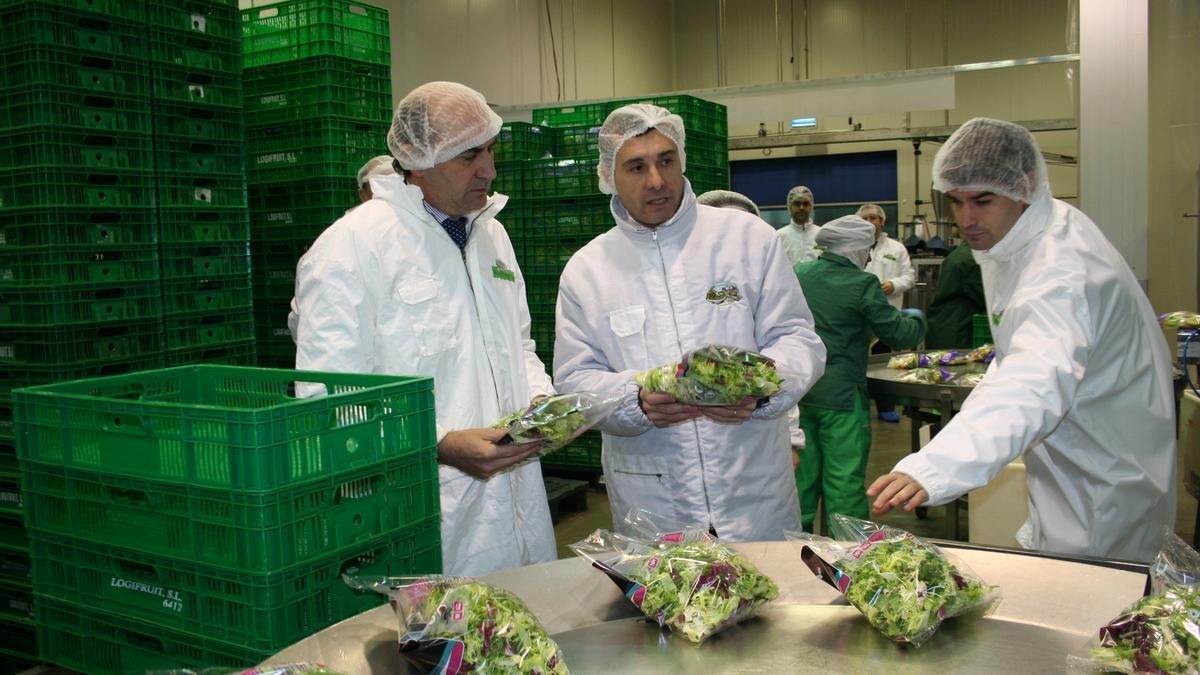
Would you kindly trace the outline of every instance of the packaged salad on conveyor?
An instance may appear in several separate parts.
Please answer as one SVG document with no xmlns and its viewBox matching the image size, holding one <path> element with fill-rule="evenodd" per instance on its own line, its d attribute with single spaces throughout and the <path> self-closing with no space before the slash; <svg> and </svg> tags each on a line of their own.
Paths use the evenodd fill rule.
<svg viewBox="0 0 1200 675">
<path fill-rule="evenodd" d="M 672 394 L 680 403 L 719 406 L 738 404 L 747 397 L 765 398 L 780 392 L 783 379 L 777 372 L 774 361 L 764 355 L 734 347 L 709 344 L 685 354 L 682 363 L 662 365 L 635 375 L 636 382 L 649 391 Z"/>
<path fill-rule="evenodd" d="M 813 573 L 843 594 L 852 605 L 861 611 L 871 625 L 893 641 L 918 647 L 929 639 L 946 619 L 976 610 L 990 609 L 999 598 L 999 588 L 985 584 L 961 562 L 951 562 L 940 548 L 914 537 L 910 532 L 834 513 L 831 517 L 831 528 L 836 540 L 801 533 L 788 535 L 789 539 L 803 544 L 801 558 Z"/>
<path fill-rule="evenodd" d="M 570 546 L 573 551 L 607 574 L 623 592 L 647 617 L 696 644 L 729 627 L 752 616 L 762 605 L 778 596 L 778 588 L 773 581 L 758 571 L 747 559 L 719 542 L 705 529 L 683 529 L 660 516 L 644 511 L 634 511 L 625 520 L 639 536 L 629 537 L 606 530 L 598 530 L 584 540 Z"/>
<path fill-rule="evenodd" d="M 1200 673 L 1200 555 L 1168 529 L 1164 527 L 1162 547 L 1150 569 L 1151 594 L 1138 600 L 1100 629 L 1089 644 L 1086 655 L 1073 655 L 1068 658 L 1069 670 L 1077 672 L 1166 673 Z"/>
<path fill-rule="evenodd" d="M 954 378 L 954 373 L 946 368 L 938 367 L 924 367 L 913 369 L 898 378 L 900 381 L 927 384 L 939 384 L 948 382 Z"/>
<path fill-rule="evenodd" d="M 510 592 L 470 578 L 443 576 L 408 577 L 348 577 L 344 581 L 353 588 L 373 590 L 388 596 L 400 620 L 399 646 L 401 654 L 414 663 L 438 675 L 452 675 L 465 672 L 565 674 L 569 672 L 558 646 L 520 599 Z"/>
<path fill-rule="evenodd" d="M 561 449 L 603 420 L 615 409 L 620 400 L 620 396 L 606 396 L 584 392 L 545 397 L 518 411 L 494 423 L 492 428 L 507 428 L 510 441 L 518 444 L 543 440 L 542 455 Z"/>
<path fill-rule="evenodd" d="M 927 367 L 931 364 L 927 355 L 915 352 L 896 355 L 890 358 L 888 364 L 888 368 L 906 370 L 917 368 Z"/>
<path fill-rule="evenodd" d="M 1186 311 L 1177 311 L 1162 314 L 1158 318 L 1161 325 L 1171 328 L 1200 328 L 1200 314 Z"/>
</svg>

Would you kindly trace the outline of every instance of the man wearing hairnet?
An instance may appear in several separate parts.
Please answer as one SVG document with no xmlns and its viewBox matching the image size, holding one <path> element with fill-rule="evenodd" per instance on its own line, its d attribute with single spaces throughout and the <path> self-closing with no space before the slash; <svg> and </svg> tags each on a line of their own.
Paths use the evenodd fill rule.
<svg viewBox="0 0 1200 675">
<path fill-rule="evenodd" d="M 394 176 L 393 159 L 390 155 L 381 155 L 373 158 L 364 164 L 358 172 L 357 177 L 358 194 L 360 202 L 365 202 L 372 198 L 372 188 L 370 184 L 370 179 L 375 176 Z"/>
<path fill-rule="evenodd" d="M 799 528 L 800 516 L 792 473 L 787 412 L 822 373 L 826 351 L 814 331 L 810 312 L 773 229 L 755 216 L 735 210 L 699 205 L 683 172 L 687 168 L 683 119 L 658 106 L 634 103 L 612 111 L 600 131 L 598 175 L 601 192 L 613 195 L 610 208 L 617 226 L 586 244 L 567 262 L 559 286 L 554 366 L 556 383 L 561 391 L 596 391 L 623 395 L 619 408 L 600 426 L 603 433 L 603 466 L 616 529 L 625 528 L 624 517 L 633 509 L 646 509 L 693 526 L 706 527 L 727 540 L 781 539 L 785 530 Z M 633 380 L 638 371 L 681 360 L 685 353 L 711 342 L 760 352 L 773 359 L 784 380 L 783 391 L 765 400 L 748 399 L 734 406 L 706 407 L 680 404 L 672 396 L 644 391 Z"/>
<path fill-rule="evenodd" d="M 787 225 L 777 231 L 778 236 L 782 240 L 786 254 L 792 264 L 814 260 L 820 255 L 821 251 L 814 239 L 821 228 L 812 221 L 811 215 L 814 207 L 814 199 L 812 191 L 807 186 L 796 186 L 790 190 L 787 196 L 787 203 L 791 220 Z"/>
<path fill-rule="evenodd" d="M 871 432 L 866 373 L 869 342 L 874 335 L 899 348 L 916 347 L 926 331 L 919 310 L 898 310 L 888 302 L 875 275 L 863 269 L 876 238 L 876 226 L 856 216 L 844 216 L 823 225 L 815 240 L 824 251 L 818 260 L 796 264 L 795 272 L 814 316 L 816 330 L 827 350 L 825 372 L 800 402 L 800 423 L 807 441 L 796 474 L 805 531 L 812 532 L 818 502 L 824 501 L 823 532 L 829 533 L 829 514 L 840 513 L 861 519 L 869 518 L 869 506 L 864 491 Z"/>
<path fill-rule="evenodd" d="M 902 504 L 907 511 L 921 504 L 940 505 L 990 481 L 1007 463 L 1024 454 L 1029 494 L 1029 517 L 1015 537 L 1025 547 L 1056 552 L 1148 561 L 1155 555 L 1163 526 L 1173 526 L 1175 510 L 1175 450 L 1170 355 L 1149 304 L 1126 262 L 1085 214 L 1051 196 L 1044 160 L 1031 134 L 1023 126 L 978 117 L 962 125 L 940 149 L 933 166 L 934 187 L 949 196 L 959 228 L 980 263 L 996 358 L 961 410 L 924 449 L 899 461 L 893 472 L 877 479 L 868 490 L 876 514 Z"/>
<path fill-rule="evenodd" d="M 884 229 L 886 215 L 882 208 L 875 204 L 865 204 L 857 210 L 857 216 L 871 223 L 875 227 L 876 236 L 865 270 L 877 276 L 882 291 L 891 305 L 899 310 L 902 306 L 904 293 L 913 287 L 915 282 L 915 273 L 905 246 L 894 239 L 890 238 Z M 900 419 L 893 403 L 888 400 L 877 400 L 876 405 L 879 418 L 889 423 L 898 423 Z M 886 353 L 906 345 L 892 345 L 881 338 L 871 349 L 872 354 Z"/>
<path fill-rule="evenodd" d="M 496 420 L 528 405 L 532 398 L 553 393 L 550 380 L 534 352 L 523 280 L 507 233 L 495 217 L 508 198 L 487 193 L 495 174 L 493 152 L 501 121 L 478 92 L 457 83 L 435 82 L 417 87 L 398 104 L 387 140 L 392 155 L 403 170 L 402 176 L 372 176 L 373 197 L 329 227 L 299 262 L 297 273 L 297 369 L 431 376 L 434 381 L 444 572 L 457 575 L 480 575 L 501 569 L 555 559 L 555 543 L 539 462 L 523 462 L 539 450 L 537 444 L 499 445 L 506 432 L 488 427 Z"/>
</svg>

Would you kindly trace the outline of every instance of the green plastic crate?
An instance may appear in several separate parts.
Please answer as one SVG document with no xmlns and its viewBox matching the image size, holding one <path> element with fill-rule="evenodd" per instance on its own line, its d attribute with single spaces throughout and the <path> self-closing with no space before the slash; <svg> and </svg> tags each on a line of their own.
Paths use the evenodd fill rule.
<svg viewBox="0 0 1200 675">
<path fill-rule="evenodd" d="M 609 102 L 601 102 L 568 106 L 545 108 L 536 108 L 531 111 L 531 118 L 535 124 L 552 127 L 573 126 L 601 126 L 613 108 Z"/>
<path fill-rule="evenodd" d="M 686 139 L 686 163 L 688 168 L 700 167 L 713 170 L 728 169 L 728 143 L 727 138 L 688 131 Z"/>
<path fill-rule="evenodd" d="M 601 441 L 599 431 L 592 430 L 585 433 L 569 445 L 558 451 L 542 456 L 541 461 L 544 465 L 599 469 L 602 467 L 601 460 Z"/>
<path fill-rule="evenodd" d="M 693 166 L 689 161 L 685 175 L 689 180 L 695 194 L 701 194 L 708 191 L 718 189 L 729 190 L 729 172 L 728 167 L 717 168 L 698 166 Z"/>
<path fill-rule="evenodd" d="M 341 620 L 385 603 L 387 599 L 375 593 L 352 590 L 342 579 L 342 575 L 386 576 L 441 573 L 440 515 L 413 524 L 406 532 L 374 538 L 332 551 L 312 562 L 262 574 L 220 569 L 183 560 L 149 555 L 121 548 L 36 533 L 31 539 L 34 584 L 40 594 L 82 606 L 98 607 L 173 630 L 256 649 L 278 650 Z"/>
<path fill-rule="evenodd" d="M 130 2 L 126 0 L 0 0 L 0 8 L 7 8 L 12 7 L 23 8 L 35 5 L 50 5 L 57 7 L 69 8 L 77 12 L 83 12 L 91 16 L 106 19 L 124 19 L 144 22 L 146 18 L 146 8 L 143 2 Z"/>
<path fill-rule="evenodd" d="M 546 158 L 553 154 L 554 142 L 554 137 L 550 129 L 524 122 L 515 121 L 504 123 L 498 135 L 494 158 L 496 162 Z"/>
<path fill-rule="evenodd" d="M 683 118 L 688 137 L 688 145 L 690 146 L 692 132 L 725 138 L 728 136 L 727 109 L 725 105 L 688 95 L 663 95 L 650 97 L 627 99 L 615 102 L 613 108 L 632 103 L 650 103 L 667 109 Z"/>
<path fill-rule="evenodd" d="M 165 280 L 161 283 L 164 316 L 204 312 L 233 311 L 252 308 L 253 292 L 249 275 L 242 274 L 199 278 L 189 278 Z"/>
<path fill-rule="evenodd" d="M 264 574 L 329 557 L 329 553 L 400 532 L 439 517 L 439 501 L 436 450 L 432 449 L 298 487 L 263 493 L 245 493 L 167 485 L 153 481 L 99 475 L 34 464 L 25 464 L 25 491 L 30 530 L 226 570 Z M 4 503 L 6 474 L 0 474 L 0 508 Z M 14 486 L 18 478 L 8 474 Z"/>
<path fill-rule="evenodd" d="M 244 153 L 244 117 L 241 107 L 205 106 L 197 106 L 185 103 L 173 103 L 156 100 L 154 104 L 153 122 L 155 133 L 162 135 L 170 135 L 197 141 L 219 142 L 224 141 L 242 144 Z"/>
<path fill-rule="evenodd" d="M 132 245 L 119 248 L 89 246 L 0 247 L 0 288 L 45 287 L 79 284 L 103 284 L 153 282 L 159 280 L 158 253 L 156 246 Z"/>
<path fill-rule="evenodd" d="M 275 242 L 308 237 L 308 244 L 323 230 L 359 203 L 354 177 L 357 171 L 352 174 L 273 183 L 251 183 L 248 187 L 251 221 L 255 240 Z"/>
<path fill-rule="evenodd" d="M 79 7 L 70 7 L 69 3 L 49 2 L 25 2 L 19 5 L 0 6 L 0 25 L 4 26 L 6 46 L 52 45 L 92 52 L 104 58 L 121 58 L 144 59 L 148 56 L 145 41 L 145 28 L 141 21 L 84 11 Z"/>
<path fill-rule="evenodd" d="M 0 516 L 6 516 L 20 518 L 24 516 L 24 499 L 21 484 L 20 470 L 15 470 L 10 466 L 5 465 L 0 471 Z M 4 577 L 0 576 L 0 586 L 5 583 Z M 0 614 L 3 613 L 3 604 L 0 600 Z"/>
<path fill-rule="evenodd" d="M 167 281 L 233 275 L 250 274 L 249 243 L 243 240 L 230 242 L 210 242 L 199 244 L 179 243 L 162 245 L 160 254 L 162 262 L 162 280 Z"/>
<path fill-rule="evenodd" d="M 6 90 L 0 105 L 6 125 L 11 128 L 39 125 L 50 125 L 72 127 L 89 132 L 150 134 L 152 130 L 150 102 L 148 96 L 100 94 L 78 87 L 55 87 L 27 86 Z"/>
<path fill-rule="evenodd" d="M 128 245 L 153 245 L 157 240 L 157 215 L 154 209 L 92 209 L 48 208 L 8 209 L 0 210 L 0 250 L 6 247 L 35 247 L 59 245 L 110 248 Z"/>
<path fill-rule="evenodd" d="M 209 210 L 216 208 L 244 209 L 246 205 L 246 188 L 245 175 L 241 173 L 220 174 L 210 173 L 178 172 L 161 170 L 156 173 L 156 182 L 158 201 L 161 207 L 170 208 L 189 208 Z"/>
<path fill-rule="evenodd" d="M 580 235 L 594 237 L 612 228 L 615 223 L 610 209 L 611 196 L 598 193 L 592 196 L 564 199 L 537 199 L 527 201 L 523 207 L 525 209 L 523 235 L 532 236 L 542 235 L 547 236 Z"/>
<path fill-rule="evenodd" d="M 496 176 L 493 180 L 490 187 L 492 192 L 506 195 L 515 200 L 521 199 L 526 195 L 526 190 L 524 178 L 527 161 L 517 161 L 499 161 L 495 163 Z M 510 207 L 506 207 L 505 211 L 502 212 L 501 219 L 506 221 Z"/>
<path fill-rule="evenodd" d="M 117 171 L 69 166 L 45 166 L 0 170 L 0 208 L 149 208 L 155 205 L 155 175 L 150 169 Z"/>
<path fill-rule="evenodd" d="M 246 149 L 248 177 L 255 182 L 277 182 L 325 177 L 354 177 L 363 164 L 370 159 L 386 152 L 386 138 L 389 122 L 384 120 L 374 122 L 347 118 L 325 117 L 294 122 L 248 127 Z"/>
<path fill-rule="evenodd" d="M 241 76 L 243 66 L 240 37 L 221 37 L 195 31 L 181 31 L 151 26 L 148 33 L 149 53 L 152 73 L 158 72 L 160 66 L 221 73 Z M 206 26 L 214 26 L 214 22 L 206 21 Z"/>
<path fill-rule="evenodd" d="M 38 661 L 37 632 L 34 621 L 26 618 L 20 619 L 0 620 L 0 668 L 6 668 L 0 672 L 15 673 L 20 673 L 32 663 Z"/>
<path fill-rule="evenodd" d="M 0 514 L 0 553 L 18 554 L 24 556 L 28 556 L 30 551 L 28 533 L 24 525 L 22 516 Z"/>
<path fill-rule="evenodd" d="M 569 158 L 552 158 L 526 161 L 523 173 L 525 195 L 531 199 L 552 198 L 569 198 L 593 196 L 599 193 L 597 171 L 598 157 L 594 156 Z"/>
<path fill-rule="evenodd" d="M 347 0 L 292 0 L 242 11 L 242 31 L 245 64 L 247 68 L 319 56 L 333 56 L 387 65 L 391 63 L 388 11 L 366 3 Z"/>
<path fill-rule="evenodd" d="M 527 299 L 530 310 L 543 310 L 552 316 L 555 310 L 558 296 L 559 275 L 533 275 L 527 274 L 525 278 Z"/>
<path fill-rule="evenodd" d="M 249 307 L 237 311 L 209 312 L 175 315 L 162 319 L 165 336 L 164 348 L 169 351 L 173 350 L 206 347 L 253 339 L 254 335 L 252 313 Z"/>
<path fill-rule="evenodd" d="M 207 364 L 227 366 L 254 366 L 257 362 L 255 341 L 251 339 L 233 342 L 212 344 L 200 347 L 168 350 L 164 352 L 164 359 L 167 366 L 181 366 L 199 364 Z"/>
<path fill-rule="evenodd" d="M 44 44 L 10 47 L 6 47 L 0 53 L 0 91 L 28 85 L 86 90 L 95 94 L 146 96 L 150 95 L 149 63 L 143 58 L 105 58 L 89 50 Z"/>
<path fill-rule="evenodd" d="M 91 675 L 124 675 L 155 670 L 176 670 L 185 666 L 197 669 L 223 667 L 240 671 L 265 660 L 274 650 L 256 650 L 181 632 L 167 630 L 156 624 L 141 622 L 90 606 L 79 606 L 35 593 L 36 628 L 31 624 L 29 632 L 19 634 L 26 644 L 35 646 L 40 660 Z"/>
<path fill-rule="evenodd" d="M 15 390 L 18 456 L 23 460 L 106 474 L 147 478 L 178 485 L 261 491 L 293 486 L 435 447 L 432 382 L 429 378 L 361 374 L 282 371 L 220 366 L 191 366 L 71 382 Z M 297 399 L 296 383 L 308 383 L 301 395 L 324 386 L 331 395 Z"/>
<path fill-rule="evenodd" d="M 176 36 L 179 40 L 208 38 L 213 39 L 240 40 L 240 19 L 237 0 L 146 0 L 146 21 L 154 30 L 164 30 Z"/>
<path fill-rule="evenodd" d="M 555 139 L 554 148 L 554 156 L 559 157 L 586 156 L 598 156 L 598 133 L 601 127 L 595 123 L 551 128 Z"/>
<path fill-rule="evenodd" d="M 99 377 L 134 372 L 141 369 L 160 367 L 164 364 L 162 353 L 147 355 L 142 355 L 135 359 L 105 361 L 73 362 L 50 364 L 6 364 L 0 371 L 0 391 L 6 392 L 9 398 L 6 402 L 11 405 L 11 391 L 17 388 L 90 377 Z M 8 450 L 10 445 L 6 442 L 0 442 L 0 455 Z"/>
<path fill-rule="evenodd" d="M 174 105 L 183 104 L 198 106 L 212 106 L 220 108 L 240 107 L 242 103 L 242 80 L 240 72 L 227 72 L 188 66 L 179 66 L 155 62 L 152 67 L 151 92 L 157 102 L 161 100 Z"/>
<path fill-rule="evenodd" d="M 245 209 L 223 209 L 201 210 L 165 208 L 160 211 L 160 236 L 162 244 L 168 247 L 179 245 L 225 244 L 236 242 L 247 242 L 250 237 L 249 214 Z"/>
<path fill-rule="evenodd" d="M 156 134 L 154 141 L 154 155 L 156 168 L 160 170 L 180 172 L 227 174 L 239 174 L 244 172 L 245 146 L 242 141 L 218 141 L 207 139 L 174 136 L 166 134 Z"/>
<path fill-rule="evenodd" d="M 158 284 L 149 282 L 102 287 L 94 286 L 42 288 L 16 288 L 0 289 L 0 326 L 27 327 L 46 326 L 62 326 L 72 324 L 93 324 L 111 321 L 134 321 L 160 318 L 162 314 L 162 295 Z"/>
<path fill-rule="evenodd" d="M 162 330 L 156 317 L 148 320 L 34 327 L 0 327 L 0 366 L 19 365 L 81 363 L 131 359 L 161 352 L 163 345 Z"/>
<path fill-rule="evenodd" d="M 991 332 L 987 314 L 976 314 L 972 316 L 972 347 L 978 347 L 992 342 L 993 338 Z"/>
<path fill-rule="evenodd" d="M 244 105 L 248 121 L 253 124 L 271 124 L 329 116 L 352 118 L 376 122 L 390 120 L 392 107 L 391 80 L 388 66 L 330 56 L 319 56 L 245 70 Z"/>
<path fill-rule="evenodd" d="M 110 172 L 130 169 L 148 171 L 154 169 L 154 155 L 152 137 L 146 134 L 101 133 L 78 129 L 73 127 L 35 126 L 5 130 L 5 142 L 0 145 L 0 164 L 10 169 L 43 165 L 54 167 L 70 166 L 84 168 L 90 171 Z"/>
</svg>

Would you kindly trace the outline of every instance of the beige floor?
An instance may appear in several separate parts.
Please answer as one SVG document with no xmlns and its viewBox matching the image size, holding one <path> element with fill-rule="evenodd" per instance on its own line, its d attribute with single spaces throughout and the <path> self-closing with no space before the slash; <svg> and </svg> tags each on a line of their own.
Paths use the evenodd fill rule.
<svg viewBox="0 0 1200 675">
<path fill-rule="evenodd" d="M 583 512 L 566 515 L 554 526 L 560 558 L 573 555 L 566 546 L 581 539 L 596 529 L 611 527 L 611 514 L 608 501 L 602 485 L 591 485 L 587 494 L 588 509 Z M 909 421 L 905 416 L 899 424 L 884 423 L 876 418 L 873 422 L 873 446 L 868 468 L 869 479 L 887 472 L 901 458 L 910 451 L 911 440 Z M 946 517 L 947 507 L 928 508 L 927 518 L 919 519 L 915 514 L 893 512 L 881 518 L 881 521 L 908 530 L 919 536 L 939 538 L 955 538 L 948 535 Z M 1197 501 L 1189 495 L 1180 482 L 1178 486 L 1177 520 L 1175 530 L 1184 540 L 1190 543 L 1196 522 Z M 960 529 L 966 539 L 967 515 L 960 510 Z"/>
</svg>

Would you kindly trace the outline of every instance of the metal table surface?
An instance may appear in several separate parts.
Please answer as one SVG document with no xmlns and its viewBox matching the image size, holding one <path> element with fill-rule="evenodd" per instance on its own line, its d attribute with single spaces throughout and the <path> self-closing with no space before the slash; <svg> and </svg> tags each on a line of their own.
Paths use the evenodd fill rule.
<svg viewBox="0 0 1200 675">
<path fill-rule="evenodd" d="M 1013 672 L 1063 672 L 1067 654 L 1084 646 L 1094 631 L 1143 594 L 1144 569 L 1117 569 L 1087 562 L 1047 558 L 999 549 L 960 548 L 951 543 L 942 544 L 987 582 L 1001 587 L 1002 600 L 989 616 L 951 619 L 920 649 L 904 649 L 883 638 L 830 587 L 815 578 L 799 559 L 799 546 L 785 542 L 756 542 L 732 545 L 780 585 L 780 598 L 764 607 L 758 617 L 718 635 L 699 647 L 668 635 L 643 617 L 605 575 L 581 559 L 568 559 L 491 574 L 483 579 L 518 594 L 557 640 L 572 673 L 681 672 L 688 668 L 705 673 L 799 671 L 848 672 L 949 670 L 956 673 L 995 672 L 999 664 Z M 413 672 L 398 654 L 398 618 L 387 604 L 326 629 L 276 654 L 263 665 L 314 661 L 348 674 Z"/>
<path fill-rule="evenodd" d="M 872 398 L 884 397 L 893 400 L 896 404 L 914 408 L 931 408 L 940 410 L 947 420 L 960 409 L 963 403 L 973 390 L 971 386 L 951 383 L 931 384 L 903 381 L 901 378 L 910 371 L 889 368 L 887 364 L 891 357 L 907 352 L 897 352 L 869 356 L 867 372 L 868 391 Z M 944 367 L 953 372 L 970 368 L 970 365 Z"/>
</svg>

